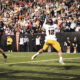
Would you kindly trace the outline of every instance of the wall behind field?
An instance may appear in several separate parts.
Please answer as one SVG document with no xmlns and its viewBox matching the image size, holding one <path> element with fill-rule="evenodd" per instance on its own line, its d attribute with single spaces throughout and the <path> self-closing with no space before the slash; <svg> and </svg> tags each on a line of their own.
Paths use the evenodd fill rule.
<svg viewBox="0 0 80 80">
<path fill-rule="evenodd" d="M 67 37 L 70 37 L 71 42 L 73 42 L 73 39 L 76 35 L 77 39 L 77 51 L 80 52 L 80 32 L 64 32 L 60 33 L 57 33 L 57 37 L 59 42 L 60 42 L 62 49 L 63 52 L 66 52 L 66 46 L 64 46 L 64 42 L 65 42 Z M 73 52 L 73 48 L 71 44 L 71 52 Z"/>
<path fill-rule="evenodd" d="M 73 42 L 73 39 L 76 35 L 78 44 L 77 48 L 77 51 L 80 52 L 80 32 L 60 32 L 62 33 L 58 33 L 56 34 L 57 38 L 58 42 L 59 41 L 63 52 L 66 52 L 66 46 L 64 45 L 64 41 L 65 42 L 67 37 L 70 37 L 71 42 Z M 44 41 L 45 35 L 43 34 L 35 34 L 33 35 L 28 35 L 27 36 L 29 39 L 29 47 L 28 45 L 29 49 L 28 52 L 35 52 L 36 50 L 36 48 L 35 45 L 36 47 L 35 43 L 35 39 L 37 35 L 40 35 L 41 37 L 41 49 L 44 43 Z M 5 34 L 3 37 L 2 35 L 1 43 L 2 45 L 0 45 L 1 46 L 3 46 L 1 47 L 5 50 L 3 51 L 7 51 L 6 40 L 7 36 Z M 16 51 L 16 39 L 14 34 L 13 36 L 11 36 L 13 39 L 12 50 L 15 51 Z M 23 35 L 19 35 L 24 37 L 27 35 L 22 34 Z M 71 53 L 73 50 L 72 45 L 71 47 Z M 52 47 L 52 51 L 54 52 L 55 51 Z"/>
</svg>

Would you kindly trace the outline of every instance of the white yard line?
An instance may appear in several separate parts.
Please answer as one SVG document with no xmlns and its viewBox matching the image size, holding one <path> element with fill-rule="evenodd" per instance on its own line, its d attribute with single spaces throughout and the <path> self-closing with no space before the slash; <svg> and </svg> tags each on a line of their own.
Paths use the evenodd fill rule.
<svg viewBox="0 0 80 80">
<path fill-rule="evenodd" d="M 12 64 L 16 64 L 29 63 L 37 63 L 44 62 L 55 61 L 59 59 L 51 59 L 49 60 L 45 60 L 33 61 L 28 61 L 22 62 L 18 62 L 6 63 L 0 63 L 0 65 L 5 65 Z M 64 60 L 68 60 L 75 59 L 80 59 L 80 57 L 75 57 L 77 58 L 64 58 Z"/>
</svg>

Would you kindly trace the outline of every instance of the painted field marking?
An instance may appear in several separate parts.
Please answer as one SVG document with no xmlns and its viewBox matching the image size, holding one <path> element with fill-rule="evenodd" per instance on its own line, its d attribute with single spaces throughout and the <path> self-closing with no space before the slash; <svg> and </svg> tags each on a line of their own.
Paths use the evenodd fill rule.
<svg viewBox="0 0 80 80">
<path fill-rule="evenodd" d="M 22 62 L 18 62 L 8 63 L 0 63 L 0 65 L 5 65 L 12 64 L 16 64 L 29 63 L 37 63 L 44 62 L 57 61 L 59 59 L 52 59 L 48 60 L 45 60 L 33 61 Z M 77 58 L 64 58 L 64 60 L 69 59 L 67 60 L 76 59 L 80 59 L 80 57 L 75 57 Z"/>
</svg>

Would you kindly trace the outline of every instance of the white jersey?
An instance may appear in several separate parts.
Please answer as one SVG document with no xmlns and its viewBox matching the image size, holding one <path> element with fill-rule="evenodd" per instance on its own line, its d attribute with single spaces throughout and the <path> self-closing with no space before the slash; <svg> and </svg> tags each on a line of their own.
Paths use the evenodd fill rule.
<svg viewBox="0 0 80 80">
<path fill-rule="evenodd" d="M 45 42 L 47 42 L 47 40 L 57 40 L 56 35 L 56 30 L 59 30 L 59 26 L 54 24 L 52 25 L 50 25 L 46 24 L 46 20 L 43 25 L 43 27 L 45 30 L 46 31 Z"/>
</svg>

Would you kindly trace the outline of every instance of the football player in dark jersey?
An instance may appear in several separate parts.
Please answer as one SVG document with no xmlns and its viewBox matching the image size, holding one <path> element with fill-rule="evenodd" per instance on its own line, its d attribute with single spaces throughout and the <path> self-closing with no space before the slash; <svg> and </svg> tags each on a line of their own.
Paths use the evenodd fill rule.
<svg viewBox="0 0 80 80">
<path fill-rule="evenodd" d="M 2 50 L 1 42 L 1 39 L 4 31 L 3 27 L 0 26 L 0 53 L 3 55 L 5 62 L 7 59 L 6 53 L 5 55 L 3 48 Z"/>
</svg>

